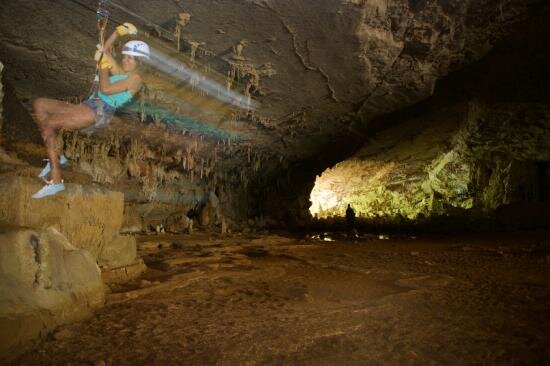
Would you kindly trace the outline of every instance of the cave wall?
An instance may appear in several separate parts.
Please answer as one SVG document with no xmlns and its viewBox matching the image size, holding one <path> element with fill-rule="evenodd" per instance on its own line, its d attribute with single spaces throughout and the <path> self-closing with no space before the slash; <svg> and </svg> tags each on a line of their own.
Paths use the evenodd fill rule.
<svg viewBox="0 0 550 366">
<path fill-rule="evenodd" d="M 362 17 L 357 33 L 361 45 L 359 56 L 365 67 L 364 77 L 369 83 L 369 91 L 359 103 L 358 114 L 361 120 L 368 123 L 372 118 L 416 103 L 432 95 L 437 82 L 441 77 L 481 58 L 490 50 L 495 41 L 510 32 L 514 32 L 515 24 L 525 17 L 529 4 L 520 2 L 482 0 L 473 2 L 440 0 L 432 1 L 392 0 L 359 1 L 352 1 L 361 7 Z"/>
<path fill-rule="evenodd" d="M 542 104 L 518 104 L 490 105 L 472 101 L 435 112 L 382 132 L 352 157 L 325 171 L 317 180 L 311 195 L 312 203 L 311 212 L 318 217 L 344 216 L 348 202 L 355 209 L 358 216 L 374 223 L 398 225 L 417 222 L 422 223 L 440 217 L 452 217 L 470 222 L 488 217 L 510 221 L 506 216 L 515 212 L 516 219 L 525 225 L 542 226 L 549 223 L 547 217 L 532 218 L 520 209 L 539 211 L 550 210 L 550 204 L 543 199 L 544 192 L 540 182 L 544 174 L 543 166 L 550 161 L 550 106 Z"/>
<path fill-rule="evenodd" d="M 3 101 L 4 97 L 3 86 L 3 79 L 2 81 L 3 69 L 4 67 L 1 61 L 0 62 L 0 131 L 2 130 L 3 118 Z"/>
<path fill-rule="evenodd" d="M 291 215 L 298 218 L 302 226 L 307 224 L 311 216 L 301 211 L 308 189 L 323 199 L 325 214 L 320 214 L 321 207 L 311 207 L 313 215 L 342 217 L 348 202 L 354 202 L 372 217 L 371 223 L 380 225 L 429 224 L 428 215 L 433 223 L 438 219 L 456 218 L 462 225 L 512 227 L 513 216 L 525 216 L 523 221 L 541 225 L 541 217 L 549 216 L 545 205 L 547 193 L 547 137 L 549 133 L 547 110 L 550 105 L 550 74 L 547 64 L 550 47 L 547 37 L 549 26 L 546 21 L 550 9 L 546 6 L 533 13 L 529 22 L 522 23 L 511 36 L 504 39 L 482 59 L 440 80 L 432 97 L 396 112 L 379 116 L 371 120 L 367 128 L 338 141 L 332 141 L 312 164 L 295 167 L 301 174 L 287 173 L 301 178 L 285 188 L 277 197 L 284 199 L 284 205 L 269 202 L 262 209 L 279 217 Z M 357 149 L 338 162 L 328 164 L 331 168 L 323 172 L 321 160 L 330 161 L 331 152 L 353 149 Z M 322 176 L 325 185 L 314 188 L 315 176 Z M 281 206 L 286 206 L 287 212 L 281 212 Z"/>
<path fill-rule="evenodd" d="M 547 58 L 550 53 L 550 43 L 545 36 L 550 29 L 543 16 L 548 10 L 535 17 L 511 38 L 500 44 L 482 60 L 442 80 L 439 84 L 434 96 L 423 102 L 392 114 L 381 116 L 373 122 L 371 132 L 374 133 L 354 155 L 321 173 L 312 192 L 313 205 L 309 210 L 318 217 L 343 217 L 348 202 L 367 223 L 397 227 L 437 223 L 443 221 L 461 226 L 510 228 L 549 226 L 548 182 L 548 168 L 550 145 L 550 71 L 547 66 Z"/>
</svg>

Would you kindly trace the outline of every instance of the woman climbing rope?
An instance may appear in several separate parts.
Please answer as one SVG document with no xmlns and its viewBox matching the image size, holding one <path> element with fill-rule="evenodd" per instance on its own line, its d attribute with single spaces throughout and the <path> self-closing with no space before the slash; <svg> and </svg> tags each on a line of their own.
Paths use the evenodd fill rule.
<svg viewBox="0 0 550 366">
<path fill-rule="evenodd" d="M 103 47 L 103 54 L 99 56 L 99 91 L 80 104 L 76 105 L 57 100 L 42 98 L 36 99 L 33 104 L 34 116 L 42 135 L 49 159 L 46 165 L 39 174 L 38 177 L 45 179 L 49 174 L 51 178 L 44 187 L 31 197 L 36 198 L 41 198 L 55 194 L 65 189 L 61 174 L 61 166 L 66 164 L 67 160 L 63 155 L 59 155 L 56 144 L 57 136 L 61 130 L 77 130 L 84 129 L 87 133 L 94 129 L 106 126 L 110 121 L 116 109 L 126 104 L 138 93 L 142 86 L 142 81 L 139 72 L 142 60 L 149 59 L 149 47 L 145 42 L 134 40 L 127 42 L 122 49 L 122 61 L 120 67 L 111 56 L 111 49 L 116 39 L 120 36 L 137 34 L 137 28 L 130 23 L 125 23 L 116 28 L 112 35 L 108 38 Z"/>
</svg>

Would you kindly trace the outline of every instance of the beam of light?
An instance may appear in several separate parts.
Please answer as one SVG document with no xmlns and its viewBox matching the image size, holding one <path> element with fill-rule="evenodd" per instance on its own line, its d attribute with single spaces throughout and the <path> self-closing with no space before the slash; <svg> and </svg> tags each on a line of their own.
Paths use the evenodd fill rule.
<svg viewBox="0 0 550 366">
<path fill-rule="evenodd" d="M 163 105 L 169 109 L 174 110 L 178 113 L 182 110 L 187 117 L 217 126 L 221 126 L 224 122 L 231 121 L 234 117 L 234 110 L 228 105 L 223 103 L 219 100 L 202 95 L 187 85 L 179 85 L 179 83 L 175 83 L 164 75 L 156 76 L 147 75 L 144 79 L 148 91 L 145 91 L 144 100 L 150 104 L 155 102 L 159 105 Z M 151 115 L 146 109 L 146 114 Z"/>
<path fill-rule="evenodd" d="M 149 116 L 154 116 L 154 118 L 158 118 L 161 122 L 180 130 L 188 132 L 191 134 L 201 135 L 222 140 L 227 140 L 238 141 L 242 138 L 238 135 L 232 134 L 222 129 L 203 123 L 192 118 L 175 113 L 165 108 L 148 103 L 147 103 L 142 107 L 137 103 L 133 103 L 128 105 L 124 106 L 124 110 L 138 113 L 144 113 Z"/>
<path fill-rule="evenodd" d="M 182 82 L 189 83 L 192 87 L 200 90 L 206 94 L 221 101 L 232 105 L 239 108 L 249 110 L 258 108 L 258 104 L 247 97 L 232 90 L 211 79 L 199 72 L 191 69 L 183 63 L 151 48 L 150 60 L 145 60 L 149 65 L 169 75 Z"/>
</svg>

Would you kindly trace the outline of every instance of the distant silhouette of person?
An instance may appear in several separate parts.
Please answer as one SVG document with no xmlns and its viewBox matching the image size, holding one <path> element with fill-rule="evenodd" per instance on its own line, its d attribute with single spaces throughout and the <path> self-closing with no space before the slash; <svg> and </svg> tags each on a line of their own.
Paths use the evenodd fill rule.
<svg viewBox="0 0 550 366">
<path fill-rule="evenodd" d="M 355 234 L 355 212 L 349 203 L 346 210 L 346 218 L 347 230 L 350 236 Z"/>
</svg>

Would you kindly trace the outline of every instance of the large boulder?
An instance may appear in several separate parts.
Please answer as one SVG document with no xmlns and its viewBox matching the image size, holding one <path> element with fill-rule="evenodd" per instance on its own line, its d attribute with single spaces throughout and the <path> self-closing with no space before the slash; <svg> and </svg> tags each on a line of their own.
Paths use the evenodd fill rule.
<svg viewBox="0 0 550 366">
<path fill-rule="evenodd" d="M 182 212 L 178 213 L 177 212 L 170 215 L 166 220 L 166 230 L 169 232 L 180 233 L 192 231 L 193 222 L 186 214 Z"/>
<path fill-rule="evenodd" d="M 135 203 L 127 204 L 125 208 L 124 221 L 122 232 L 127 233 L 131 233 L 143 231 L 154 231 L 162 229 L 171 232 L 186 232 L 188 231 L 192 221 L 187 217 L 186 213 L 188 209 L 185 204 L 174 205 L 158 202 L 153 203 L 142 203 L 144 204 Z"/>
<path fill-rule="evenodd" d="M 0 176 L 0 224 L 5 224 L 40 229 L 52 226 L 58 229 L 75 247 L 87 250 L 96 259 L 101 258 L 100 264 L 115 261 L 122 265 L 132 263 L 135 259 L 135 241 L 119 238 L 119 232 L 122 226 L 124 205 L 122 193 L 108 190 L 94 186 L 84 186 L 76 184 L 66 184 L 66 190 L 54 196 L 41 199 L 32 199 L 32 194 L 40 189 L 42 184 L 37 180 L 29 178 L 13 176 Z M 116 253 L 124 251 L 128 263 L 123 263 L 117 258 L 108 258 L 108 253 Z M 118 251 L 113 248 L 118 243 L 124 246 Z M 134 247 L 129 249 L 133 242 Z"/>
<path fill-rule="evenodd" d="M 200 212 L 198 216 L 199 222 L 202 228 L 208 228 L 221 222 L 221 218 L 222 218 L 219 200 L 217 196 L 214 192 L 210 192 L 202 198 L 204 203 L 200 205 Z"/>
<path fill-rule="evenodd" d="M 93 257 L 88 251 L 76 248 L 57 229 L 49 228 L 44 230 L 18 229 L 0 235 L 0 364 L 18 354 L 31 340 L 44 335 L 60 325 L 81 320 L 92 314 L 93 310 L 104 305 L 104 289 L 100 271 Z"/>
<path fill-rule="evenodd" d="M 135 238 L 132 236 L 125 236 L 117 235 L 114 239 L 103 246 L 98 258 L 98 263 L 102 269 L 111 269 L 125 266 L 134 262 L 136 258 L 137 247 Z"/>
</svg>

